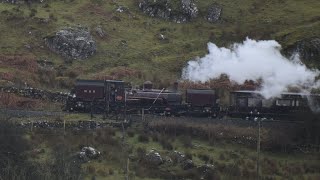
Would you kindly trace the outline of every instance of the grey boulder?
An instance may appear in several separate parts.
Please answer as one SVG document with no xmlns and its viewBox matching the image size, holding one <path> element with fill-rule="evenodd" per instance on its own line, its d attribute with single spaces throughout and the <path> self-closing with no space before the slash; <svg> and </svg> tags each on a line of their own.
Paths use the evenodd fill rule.
<svg viewBox="0 0 320 180">
<path fill-rule="evenodd" d="M 157 151 L 153 150 L 150 151 L 150 152 L 145 155 L 145 160 L 148 164 L 157 166 L 163 163 L 163 160 L 161 156 Z"/>
<path fill-rule="evenodd" d="M 141 0 L 139 4 L 139 8 L 146 14 L 152 17 L 157 17 L 162 19 L 171 20 L 177 23 L 182 23 L 190 21 L 198 16 L 198 9 L 196 5 L 193 0 L 145 0 Z"/>
<path fill-rule="evenodd" d="M 96 43 L 92 37 L 88 29 L 80 26 L 76 27 L 70 27 L 62 29 L 57 32 L 53 35 L 45 38 L 45 42 L 49 49 L 64 57 L 68 59 L 85 59 L 95 54 L 96 50 Z"/>
<path fill-rule="evenodd" d="M 207 16 L 206 19 L 210 22 L 214 23 L 218 21 L 220 18 L 222 11 L 222 7 L 218 4 L 213 4 L 213 6 L 212 4 L 208 10 Z"/>
</svg>

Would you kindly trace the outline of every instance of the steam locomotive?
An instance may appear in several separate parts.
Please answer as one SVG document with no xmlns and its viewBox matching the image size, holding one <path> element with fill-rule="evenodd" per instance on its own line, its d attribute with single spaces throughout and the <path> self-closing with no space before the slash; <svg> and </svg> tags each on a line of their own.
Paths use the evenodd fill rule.
<svg viewBox="0 0 320 180">
<path fill-rule="evenodd" d="M 217 90 L 209 89 L 188 89 L 183 93 L 179 92 L 177 83 L 175 83 L 172 89 L 153 89 L 152 83 L 148 81 L 144 83 L 142 89 L 133 89 L 127 86 L 124 81 L 106 80 L 77 80 L 74 88 L 71 92 L 72 95 L 68 98 L 66 105 L 66 110 L 70 111 L 87 112 L 114 114 L 126 114 L 140 112 L 158 114 L 179 116 L 183 115 L 188 116 L 220 117 L 226 115 L 233 117 L 242 118 L 260 117 L 284 119 L 289 119 L 299 113 L 309 113 L 313 112 L 310 105 L 310 101 L 316 104 L 320 102 L 320 95 L 310 95 L 298 93 L 284 93 L 279 97 L 271 99 L 266 99 L 257 91 L 233 91 L 228 93 L 229 102 L 223 105 L 220 101 L 223 97 L 217 93 Z"/>
</svg>

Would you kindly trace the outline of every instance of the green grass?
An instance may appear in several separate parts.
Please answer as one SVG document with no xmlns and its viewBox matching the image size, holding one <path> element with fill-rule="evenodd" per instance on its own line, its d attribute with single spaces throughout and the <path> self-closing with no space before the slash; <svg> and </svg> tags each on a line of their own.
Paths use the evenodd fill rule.
<svg viewBox="0 0 320 180">
<path fill-rule="evenodd" d="M 80 149 L 80 145 L 88 145 L 93 147 L 102 152 L 101 158 L 82 164 L 81 167 L 83 178 L 90 179 L 94 176 L 98 179 L 124 179 L 125 175 L 123 169 L 127 155 L 125 155 L 124 148 L 122 141 L 122 130 L 115 128 L 108 128 L 104 129 L 100 129 L 94 132 L 90 131 L 67 131 L 64 137 L 62 131 L 46 131 L 36 130 L 32 133 L 25 134 L 25 139 L 29 141 L 32 149 L 45 149 L 44 153 L 31 156 L 31 152 L 26 153 L 34 163 L 43 163 L 43 166 L 54 160 L 55 149 L 61 149 L 66 157 L 75 156 Z M 204 155 L 208 156 L 209 162 L 214 164 L 222 179 L 232 179 L 236 178 L 243 179 L 249 179 L 242 173 L 247 169 L 254 176 L 256 165 L 256 150 L 242 145 L 220 141 L 212 144 L 202 139 L 196 138 L 190 139 L 192 146 L 186 148 L 183 142 L 186 142 L 183 136 L 176 136 L 176 137 L 165 135 L 163 138 L 172 144 L 173 149 L 183 153 L 192 155 L 192 159 L 196 166 L 200 166 L 206 163 L 203 158 Z M 318 171 L 305 173 L 306 169 L 315 167 L 319 169 L 319 153 L 283 153 L 279 152 L 275 153 L 263 151 L 261 153 L 261 167 L 262 177 L 271 176 L 276 179 L 282 179 L 287 178 L 300 179 L 303 175 L 306 179 L 310 178 L 317 179 L 320 175 Z M 138 137 L 142 132 L 141 124 L 135 124 L 128 131 L 134 132 L 134 136 L 130 137 L 126 133 L 125 140 L 125 147 L 128 151 L 129 156 L 134 158 L 130 162 L 130 176 L 135 179 L 148 180 L 159 180 L 146 177 L 142 178 L 136 174 L 133 167 L 142 166 L 136 159 L 136 155 L 137 148 L 145 148 L 147 152 L 152 149 L 156 149 L 163 157 L 170 154 L 171 150 L 164 149 L 160 143 L 153 141 L 150 134 L 148 142 L 143 143 L 138 140 Z M 160 171 L 165 172 L 170 171 L 176 173 L 184 172 L 179 165 L 162 165 L 149 172 L 156 173 Z M 239 167 L 241 175 L 237 176 L 228 176 L 232 166 Z M 86 117 L 79 114 L 74 114 L 63 117 L 66 119 L 78 120 Z M 302 173 L 298 175 L 296 169 L 300 169 Z M 147 167 L 146 171 L 150 171 Z M 149 174 L 145 172 L 145 175 Z"/>
<path fill-rule="evenodd" d="M 181 74 L 181 70 L 189 60 L 197 56 L 205 55 L 207 49 L 206 45 L 210 40 L 221 46 L 226 46 L 234 42 L 239 42 L 247 36 L 258 39 L 276 39 L 282 44 L 284 48 L 303 38 L 319 36 L 320 32 L 319 14 L 320 4 L 317 0 L 302 1 L 288 0 L 271 0 L 258 2 L 253 0 L 236 1 L 230 0 L 217 1 L 213 0 L 202 0 L 196 1 L 200 11 L 200 16 L 188 24 L 177 24 L 172 22 L 146 16 L 137 8 L 137 1 L 127 0 L 120 0 L 115 3 L 106 0 L 96 1 L 78 0 L 80 1 L 48 1 L 49 7 L 45 8 L 43 4 L 33 4 L 29 7 L 25 5 L 20 6 L 20 11 L 16 11 L 17 6 L 6 4 L 0 4 L 0 28 L 1 34 L 0 55 L 33 54 L 39 59 L 48 59 L 55 63 L 55 68 L 65 67 L 65 71 L 77 69 L 79 73 L 77 78 L 91 78 L 99 74 L 109 75 L 113 68 L 121 66 L 141 71 L 142 77 L 124 77 L 124 79 L 135 83 L 140 83 L 147 79 L 157 81 L 157 83 L 167 84 L 179 78 Z M 97 53 L 88 59 L 75 61 L 71 64 L 64 64 L 64 58 L 51 52 L 45 47 L 43 38 L 64 27 L 79 24 L 89 27 L 97 42 Z M 223 8 L 221 22 L 214 24 L 209 23 L 204 20 L 208 6 L 214 2 L 221 4 Z M 98 25 L 102 26 L 107 35 L 102 39 L 95 34 L 94 30 Z M 47 24 L 40 24 L 36 18 L 48 18 L 53 15 L 56 20 L 52 20 Z M 129 8 L 129 12 L 120 13 L 115 11 L 119 5 Z M 168 37 L 168 42 L 161 42 L 156 36 L 161 33 Z M 28 18 L 32 8 L 36 10 L 35 18 Z M 25 43 L 33 45 L 32 50 L 28 50 L 24 47 Z M 17 20 L 5 20 L 13 16 L 21 17 Z M 7 15 L 2 11 L 8 11 L 12 15 Z M 121 45 L 121 41 L 126 41 L 126 45 Z M 115 20 L 116 16 L 120 21 Z"/>
<path fill-rule="evenodd" d="M 206 141 L 200 139 L 192 138 L 191 140 L 193 147 L 185 147 L 182 142 L 182 138 L 185 138 L 180 136 L 174 138 L 170 137 L 171 140 L 167 140 L 172 144 L 173 148 L 179 152 L 191 154 L 193 162 L 198 166 L 208 163 L 213 162 L 223 179 L 232 179 L 236 177 L 228 175 L 228 169 L 226 169 L 221 172 L 221 165 L 229 167 L 235 165 L 240 168 L 241 174 L 248 170 L 255 175 L 256 167 L 256 158 L 257 154 L 255 149 L 248 148 L 241 145 L 220 142 L 213 145 Z M 291 178 L 300 180 L 302 175 L 306 178 L 319 177 L 320 173 L 312 173 L 298 174 L 291 168 L 299 168 L 304 171 L 306 165 L 309 166 L 318 166 L 319 159 L 315 158 L 319 155 L 311 153 L 310 154 L 294 153 L 275 153 L 262 151 L 260 156 L 261 170 L 261 175 L 265 177 L 267 176 L 271 176 L 276 179 Z M 155 148 L 162 156 L 166 156 L 171 150 L 164 149 L 159 142 L 154 142 L 150 136 L 149 142 L 145 143 L 139 142 L 138 139 L 139 133 L 136 132 L 134 137 L 128 137 L 126 141 L 135 150 L 138 148 L 146 149 L 147 152 Z M 169 167 L 161 167 L 158 169 L 165 171 L 167 170 L 176 171 L 177 166 Z M 205 162 L 201 156 L 205 155 L 209 157 L 209 162 Z M 244 175 L 242 175 L 237 178 L 244 179 L 249 179 Z M 136 153 L 134 150 L 132 154 Z"/>
<path fill-rule="evenodd" d="M 82 114 L 80 113 L 76 113 L 78 114 L 67 114 L 64 116 L 64 120 L 68 121 L 66 122 L 71 121 L 79 121 L 83 120 L 87 121 L 90 120 L 90 114 L 86 114 L 82 113 Z"/>
</svg>

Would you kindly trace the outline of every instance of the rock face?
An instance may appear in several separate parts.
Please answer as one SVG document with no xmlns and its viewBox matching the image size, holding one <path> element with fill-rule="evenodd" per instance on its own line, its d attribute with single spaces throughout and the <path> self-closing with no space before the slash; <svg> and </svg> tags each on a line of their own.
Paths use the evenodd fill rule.
<svg viewBox="0 0 320 180">
<path fill-rule="evenodd" d="M 300 57 L 305 60 L 320 60 L 320 38 L 318 37 L 314 37 L 316 38 L 310 38 L 306 39 L 296 42 L 292 50 L 290 50 L 294 53 L 295 52 L 299 53 Z"/>
<path fill-rule="evenodd" d="M 92 37 L 90 33 L 87 28 L 81 27 L 68 27 L 70 28 L 65 28 L 57 32 L 52 36 L 48 37 L 45 38 L 45 42 L 49 49 L 57 53 L 66 58 L 71 59 L 85 59 L 93 55 L 96 51 L 96 44 Z"/>
<path fill-rule="evenodd" d="M 214 23 L 218 21 L 220 18 L 222 11 L 222 7 L 218 4 L 212 4 L 208 10 L 208 11 L 206 19 L 210 22 Z"/>
<path fill-rule="evenodd" d="M 194 18 L 196 18 L 198 14 L 198 9 L 196 5 L 193 0 L 142 0 L 139 4 L 139 8 L 146 14 L 152 17 L 156 17 L 168 20 L 173 20 L 174 22 L 181 23 L 187 22 Z"/>
</svg>

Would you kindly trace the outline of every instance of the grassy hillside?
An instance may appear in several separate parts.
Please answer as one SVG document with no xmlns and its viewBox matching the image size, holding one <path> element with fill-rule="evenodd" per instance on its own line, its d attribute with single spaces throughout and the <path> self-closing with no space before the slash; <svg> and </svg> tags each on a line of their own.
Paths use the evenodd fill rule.
<svg viewBox="0 0 320 180">
<path fill-rule="evenodd" d="M 257 129 L 253 127 L 239 127 L 235 125 L 228 125 L 202 122 L 195 124 L 187 119 L 163 118 L 147 116 L 148 125 L 137 121 L 129 128 L 123 132 L 121 128 L 106 127 L 93 130 L 77 129 L 68 129 L 64 132 L 62 128 L 51 129 L 37 128 L 30 129 L 26 127 L 22 132 L 15 129 L 13 132 L 15 137 L 23 136 L 22 142 L 9 141 L 10 134 L 0 133 L 4 145 L 0 147 L 3 152 L 7 143 L 14 144 L 17 148 L 23 142 L 29 146 L 19 151 L 36 167 L 34 173 L 41 179 L 59 179 L 71 177 L 67 179 L 91 179 L 112 180 L 125 179 L 126 173 L 125 169 L 129 169 L 129 179 L 144 180 L 177 179 L 198 179 L 206 173 L 196 170 L 205 163 L 214 165 L 213 178 L 208 177 L 202 179 L 219 179 L 225 180 L 234 179 L 244 180 L 256 179 L 256 164 L 257 160 L 256 145 L 256 137 Z M 263 127 L 261 131 L 262 140 L 260 161 L 261 173 L 261 179 L 270 179 L 274 180 L 287 179 L 302 180 L 307 179 L 315 180 L 320 178 L 320 156 L 316 149 L 296 149 L 288 144 L 295 135 L 288 135 L 287 131 L 288 127 L 280 126 L 276 128 Z M 88 162 L 79 160 L 77 154 L 83 146 L 91 146 L 102 152 L 101 156 Z M 66 120 L 67 124 L 81 120 L 88 120 L 90 115 L 78 114 L 71 114 L 64 116 L 41 117 L 47 121 L 56 122 Z M 194 168 L 184 169 L 175 159 L 172 155 L 174 151 L 181 152 L 195 164 Z M 160 153 L 164 161 L 161 165 L 155 166 L 144 159 L 145 155 L 153 149 Z M 19 118 L 13 118 L 11 122 L 39 121 L 39 117 L 27 119 Z M 0 128 L 5 127 L 3 117 L 5 116 L 0 116 Z M 9 162 L 6 166 L 6 172 L 11 168 Z M 95 120 L 101 121 L 101 116 L 96 116 Z M 15 171 L 14 175 L 20 175 L 20 171 Z M 23 165 L 22 170 L 27 169 Z M 171 162 L 164 159 L 171 159 Z"/>
<path fill-rule="evenodd" d="M 180 24 L 146 16 L 138 8 L 138 0 L 63 0 L 50 0 L 45 3 L 25 5 L 0 4 L 0 56 L 4 59 L 10 56 L 18 56 L 20 60 L 26 58 L 34 61 L 45 60 L 52 62 L 54 68 L 41 73 L 30 74 L 27 70 L 1 62 L 0 72 L 12 74 L 15 80 L 26 81 L 37 86 L 65 88 L 76 78 L 95 78 L 107 76 L 111 78 L 119 78 L 138 83 L 148 79 L 164 86 L 180 77 L 181 70 L 187 61 L 197 56 L 203 56 L 207 49 L 206 44 L 210 41 L 222 46 L 226 46 L 234 42 L 239 42 L 248 36 L 257 39 L 276 39 L 286 48 L 302 38 L 320 36 L 320 18 L 319 14 L 320 4 L 318 0 L 299 1 L 291 0 L 270 0 L 258 2 L 254 0 L 235 1 L 231 0 L 196 0 L 199 10 L 199 17 L 186 24 Z M 48 50 L 44 43 L 43 38 L 64 27 L 78 25 L 89 27 L 97 43 L 97 53 L 92 57 L 86 60 L 78 60 L 68 63 L 60 56 Z M 208 6 L 214 2 L 220 3 L 223 7 L 221 21 L 215 24 L 209 23 L 204 19 Z M 105 37 L 101 38 L 95 31 L 96 26 L 101 26 L 106 33 Z M 126 7 L 128 10 L 121 13 L 115 10 L 120 6 Z M 163 34 L 168 40 L 159 40 L 158 35 Z"/>
</svg>

